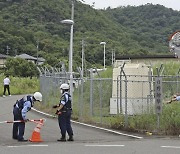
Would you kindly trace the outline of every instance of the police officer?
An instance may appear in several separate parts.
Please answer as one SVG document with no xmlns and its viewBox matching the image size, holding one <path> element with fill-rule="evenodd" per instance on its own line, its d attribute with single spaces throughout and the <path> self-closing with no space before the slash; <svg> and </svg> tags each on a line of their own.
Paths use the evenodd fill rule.
<svg viewBox="0 0 180 154">
<path fill-rule="evenodd" d="M 20 120 L 24 121 L 22 122 L 14 123 L 13 126 L 13 134 L 12 138 L 15 139 L 19 140 L 17 141 L 20 141 L 24 142 L 29 140 L 25 140 L 23 136 L 24 136 L 25 126 L 25 122 L 29 121 L 30 120 L 26 118 L 26 113 L 31 110 L 31 107 L 33 107 L 35 101 L 42 101 L 42 94 L 40 92 L 36 92 L 32 95 L 34 96 L 29 95 L 22 98 L 23 99 L 17 100 L 17 101 L 14 105 L 13 113 L 14 117 L 14 121 Z"/>
<path fill-rule="evenodd" d="M 60 86 L 60 90 L 62 94 L 59 105 L 54 105 L 53 108 L 58 108 L 56 112 L 56 113 L 58 116 L 58 121 L 61 132 L 61 138 L 56 141 L 66 141 L 66 130 L 69 136 L 68 142 L 69 141 L 74 141 L 73 136 L 73 131 L 71 125 L 71 120 L 70 122 L 72 112 L 71 103 L 71 96 L 68 91 L 69 91 L 69 85 L 65 83 Z"/>
</svg>

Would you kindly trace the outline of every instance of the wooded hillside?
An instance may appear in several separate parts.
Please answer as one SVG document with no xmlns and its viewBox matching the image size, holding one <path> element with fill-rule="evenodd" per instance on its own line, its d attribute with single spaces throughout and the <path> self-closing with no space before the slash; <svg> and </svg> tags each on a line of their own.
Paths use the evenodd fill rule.
<svg viewBox="0 0 180 154">
<path fill-rule="evenodd" d="M 168 37 L 175 31 L 180 29 L 180 12 L 172 10 L 160 5 L 155 5 L 149 4 L 137 7 L 130 6 L 126 7 L 119 7 L 115 9 L 108 8 L 105 10 L 94 10 L 91 6 L 82 4 L 81 2 L 75 2 L 74 33 L 74 46 L 73 61 L 74 67 L 80 66 L 81 60 L 81 42 L 83 38 L 86 41 L 85 52 L 86 65 L 90 66 L 95 65 L 103 65 L 103 47 L 99 42 L 106 41 L 106 64 L 111 65 L 111 53 L 113 49 L 116 53 L 116 55 L 139 55 L 162 54 L 170 54 L 168 48 Z M 44 57 L 47 61 L 47 63 L 53 66 L 58 64 L 60 61 L 64 61 L 67 65 L 69 50 L 70 25 L 65 25 L 60 22 L 62 20 L 71 18 L 71 2 L 66 0 L 1 0 L 0 5 L 0 53 L 7 54 L 7 45 L 9 48 L 8 54 L 12 56 L 16 54 L 26 53 L 33 56 L 37 56 L 37 44 L 38 46 L 38 55 Z"/>
</svg>

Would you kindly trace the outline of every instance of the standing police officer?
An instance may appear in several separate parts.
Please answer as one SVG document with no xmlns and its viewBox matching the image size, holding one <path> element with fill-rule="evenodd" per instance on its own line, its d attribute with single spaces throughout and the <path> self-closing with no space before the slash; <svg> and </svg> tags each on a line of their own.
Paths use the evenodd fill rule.
<svg viewBox="0 0 180 154">
<path fill-rule="evenodd" d="M 71 120 L 70 122 L 72 112 L 71 103 L 71 95 L 68 93 L 69 89 L 69 85 L 65 83 L 60 86 L 60 90 L 62 94 L 59 105 L 54 105 L 53 108 L 58 108 L 58 110 L 56 112 L 57 116 L 58 114 L 58 119 L 59 125 L 61 132 L 61 138 L 56 141 L 66 141 L 66 130 L 67 132 L 69 136 L 68 142 L 69 141 L 74 141 L 73 136 L 73 131 L 71 125 Z"/>
<path fill-rule="evenodd" d="M 20 120 L 24 121 L 22 122 L 14 123 L 13 126 L 13 139 L 18 139 L 16 140 L 24 142 L 29 140 L 25 140 L 23 136 L 24 136 L 25 126 L 25 122 L 29 121 L 30 120 L 26 118 L 26 113 L 31 110 L 31 107 L 33 107 L 35 101 L 42 101 L 42 94 L 39 92 L 35 92 L 33 95 L 33 96 L 28 95 L 17 101 L 14 105 L 13 113 L 14 117 L 14 121 Z"/>
</svg>

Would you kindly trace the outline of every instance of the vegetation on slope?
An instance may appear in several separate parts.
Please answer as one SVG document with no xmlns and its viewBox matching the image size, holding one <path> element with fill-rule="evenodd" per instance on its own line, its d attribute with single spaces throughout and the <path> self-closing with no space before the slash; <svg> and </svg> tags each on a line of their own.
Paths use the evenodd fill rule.
<svg viewBox="0 0 180 154">
<path fill-rule="evenodd" d="M 180 12 L 172 10 L 160 5 L 154 5 L 150 4 L 137 7 L 120 7 L 115 9 L 97 10 L 94 9 L 88 5 L 85 5 L 79 2 L 75 2 L 75 9 L 74 42 L 73 65 L 75 68 L 80 65 L 81 59 L 81 42 L 83 38 L 86 42 L 85 51 L 86 66 L 90 67 L 93 65 L 103 65 L 103 46 L 99 44 L 102 41 L 107 42 L 106 49 L 106 61 L 107 65 L 111 65 L 111 53 L 114 49 L 117 55 L 125 55 L 129 54 L 134 55 L 163 54 L 170 54 L 168 50 L 168 36 L 179 28 L 180 16 Z M 61 24 L 60 21 L 64 19 L 70 19 L 71 15 L 71 2 L 64 0 L 50 0 L 52 1 L 45 0 L 13 0 L 9 1 L 3 0 L 0 4 L 1 9 L 0 14 L 0 53 L 7 54 L 7 46 L 10 46 L 9 55 L 13 56 L 14 54 L 26 53 L 36 57 L 37 51 L 37 45 L 39 45 L 38 54 L 46 59 L 48 64 L 54 66 L 61 61 L 64 61 L 67 66 L 68 61 L 69 47 L 70 26 Z"/>
</svg>

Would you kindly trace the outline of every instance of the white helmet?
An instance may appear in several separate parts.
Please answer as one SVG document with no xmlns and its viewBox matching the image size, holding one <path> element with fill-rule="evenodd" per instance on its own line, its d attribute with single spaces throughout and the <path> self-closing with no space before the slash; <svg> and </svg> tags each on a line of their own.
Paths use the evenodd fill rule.
<svg viewBox="0 0 180 154">
<path fill-rule="evenodd" d="M 69 85 L 65 83 L 63 83 L 60 87 L 60 89 L 64 90 L 68 90 L 69 89 Z"/>
<path fill-rule="evenodd" d="M 33 95 L 36 101 L 42 101 L 42 94 L 39 92 L 35 92 L 34 95 Z"/>
</svg>

